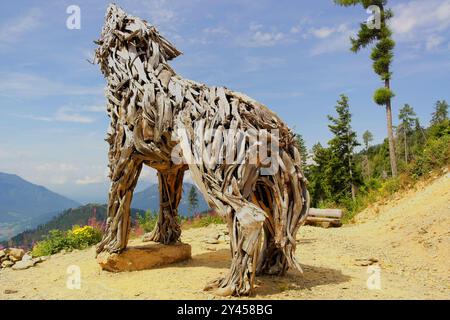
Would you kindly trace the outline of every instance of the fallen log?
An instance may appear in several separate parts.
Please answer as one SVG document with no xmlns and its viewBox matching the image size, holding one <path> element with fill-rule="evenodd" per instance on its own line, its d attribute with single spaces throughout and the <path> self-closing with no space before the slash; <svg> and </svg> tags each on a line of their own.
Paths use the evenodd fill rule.
<svg viewBox="0 0 450 320">
<path fill-rule="evenodd" d="M 343 214 L 341 209 L 324 209 L 310 208 L 309 211 L 308 216 L 321 217 L 329 217 L 334 218 L 341 219 Z"/>
<path fill-rule="evenodd" d="M 324 209 L 310 208 L 306 221 L 306 224 L 313 225 L 319 225 L 323 227 L 327 228 L 331 226 L 336 227 L 340 227 L 342 224 L 341 219 L 343 214 L 341 209 Z"/>
</svg>

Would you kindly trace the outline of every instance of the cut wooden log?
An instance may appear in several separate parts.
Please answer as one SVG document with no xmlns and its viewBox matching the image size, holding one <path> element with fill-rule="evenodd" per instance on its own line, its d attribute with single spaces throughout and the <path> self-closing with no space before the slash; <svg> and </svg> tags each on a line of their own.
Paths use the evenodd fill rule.
<svg viewBox="0 0 450 320">
<path fill-rule="evenodd" d="M 311 216 L 318 217 L 329 217 L 334 218 L 341 219 L 343 214 L 342 210 L 338 209 L 324 209 L 310 208 L 309 211 L 308 216 L 311 217 Z"/>
</svg>

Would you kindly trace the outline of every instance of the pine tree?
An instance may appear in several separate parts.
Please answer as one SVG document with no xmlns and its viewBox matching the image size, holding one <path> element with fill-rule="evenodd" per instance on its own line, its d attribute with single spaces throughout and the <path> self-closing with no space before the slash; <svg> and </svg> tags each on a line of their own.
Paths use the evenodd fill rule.
<svg viewBox="0 0 450 320">
<path fill-rule="evenodd" d="M 191 213 L 193 215 L 195 211 L 198 207 L 198 197 L 196 189 L 194 186 L 192 186 L 189 192 L 188 196 L 189 210 Z"/>
<path fill-rule="evenodd" d="M 413 109 L 413 108 L 408 105 L 410 104 L 405 104 L 403 108 L 400 110 L 399 115 L 399 119 L 401 123 L 398 129 L 399 129 L 401 135 L 403 140 L 404 148 L 405 163 L 408 163 L 408 137 L 412 134 L 414 125 L 416 124 L 416 118 L 417 120 L 416 114 Z"/>
<path fill-rule="evenodd" d="M 431 125 L 435 125 L 443 122 L 448 119 L 448 110 L 449 106 L 447 102 L 444 100 L 440 101 L 437 101 L 435 105 L 435 112 L 432 113 Z"/>
<path fill-rule="evenodd" d="M 363 138 L 366 154 L 369 148 L 370 142 L 374 141 L 373 140 L 373 134 L 368 130 L 366 130 L 363 134 Z"/>
<path fill-rule="evenodd" d="M 305 168 L 306 168 L 308 156 L 308 153 L 305 142 L 302 136 L 302 135 L 297 133 L 296 136 L 296 141 L 297 147 L 299 151 L 301 158 L 302 167 Z"/>
<path fill-rule="evenodd" d="M 355 200 L 356 192 L 356 184 L 360 182 L 359 175 L 356 170 L 356 165 L 353 158 L 354 148 L 360 145 L 357 140 L 357 136 L 351 127 L 351 114 L 349 110 L 348 97 L 341 95 L 336 107 L 337 117 L 327 116 L 331 123 L 328 127 L 334 136 L 329 142 L 329 147 L 331 155 L 329 166 L 327 169 L 330 173 L 329 177 L 331 186 L 336 199 L 350 191 L 352 199 Z"/>
<path fill-rule="evenodd" d="M 324 147 L 320 143 L 316 143 L 312 148 L 312 164 L 308 166 L 307 176 L 309 183 L 308 189 L 311 195 L 312 201 L 312 205 L 316 206 L 320 206 L 320 203 L 332 197 L 332 193 L 330 188 L 328 174 L 329 170 L 327 170 L 330 160 L 330 153 L 329 149 Z"/>
<path fill-rule="evenodd" d="M 392 39 L 392 33 L 387 23 L 389 19 L 393 17 L 392 10 L 384 8 L 387 4 L 387 0 L 334 0 L 336 4 L 347 7 L 360 4 L 366 9 L 374 5 L 380 9 L 380 28 L 374 28 L 365 23 L 360 23 L 360 29 L 356 38 L 351 38 L 351 50 L 356 53 L 357 52 L 373 43 L 375 43 L 371 56 L 375 73 L 379 75 L 384 84 L 384 86 L 376 90 L 374 94 L 374 101 L 379 105 L 385 106 L 386 111 L 389 147 L 389 151 L 392 176 L 397 176 L 397 168 L 395 146 L 392 123 L 392 114 L 391 99 L 395 96 L 393 92 L 390 88 L 390 82 L 392 74 L 390 66 L 392 62 L 395 43 Z"/>
</svg>

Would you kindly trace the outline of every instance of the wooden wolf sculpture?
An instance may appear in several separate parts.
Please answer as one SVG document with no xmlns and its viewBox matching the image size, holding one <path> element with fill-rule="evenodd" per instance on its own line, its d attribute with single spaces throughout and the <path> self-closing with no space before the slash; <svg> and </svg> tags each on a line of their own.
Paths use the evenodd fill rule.
<svg viewBox="0 0 450 320">
<path fill-rule="evenodd" d="M 184 172 L 189 169 L 193 179 L 210 206 L 226 219 L 229 229 L 232 258 L 231 268 L 227 276 L 211 283 L 206 289 L 214 289 L 217 295 L 247 295 L 252 292 L 255 274 L 284 274 L 289 267 L 302 271 L 295 258 L 296 232 L 305 220 L 309 207 L 309 197 L 294 134 L 276 115 L 263 105 L 244 95 L 221 87 L 211 87 L 180 77 L 167 63 L 181 54 L 177 49 L 145 21 L 127 14 L 115 5 L 110 5 L 96 51 L 96 60 L 107 80 L 107 111 L 111 121 L 106 140 L 109 144 L 110 187 L 106 233 L 97 248 L 97 252 L 119 253 L 126 248 L 130 229 L 130 202 L 143 164 L 158 170 L 160 198 L 159 222 L 148 239 L 168 245 L 178 242 L 181 234 L 177 208 L 181 198 Z M 219 157 L 201 157 L 205 150 Z M 266 147 L 257 137 L 264 138 L 271 147 Z M 228 161 L 220 160 L 226 151 Z"/>
</svg>

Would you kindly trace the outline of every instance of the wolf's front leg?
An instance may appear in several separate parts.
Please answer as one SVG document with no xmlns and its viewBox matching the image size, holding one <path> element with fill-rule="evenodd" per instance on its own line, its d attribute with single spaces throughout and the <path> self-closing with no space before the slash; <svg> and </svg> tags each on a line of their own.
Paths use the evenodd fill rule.
<svg viewBox="0 0 450 320">
<path fill-rule="evenodd" d="M 256 272 L 257 261 L 260 248 L 260 242 L 262 231 L 263 222 L 265 218 L 263 211 L 249 202 L 245 202 L 244 206 L 236 211 L 229 217 L 230 221 L 228 222 L 229 232 L 231 240 L 232 260 L 230 271 L 227 276 L 214 281 L 207 286 L 205 290 L 211 290 L 216 294 L 222 296 L 243 296 L 252 294 L 254 287 L 254 280 Z"/>
<path fill-rule="evenodd" d="M 149 234 L 144 237 L 144 241 L 153 241 L 165 244 L 170 244 L 178 242 L 181 234 L 181 230 L 178 218 L 178 206 L 182 196 L 182 190 L 184 173 L 185 169 L 180 167 L 174 168 L 167 171 L 158 171 L 159 188 L 160 198 L 160 205 L 159 218 L 154 230 Z"/>
<path fill-rule="evenodd" d="M 130 217 L 130 206 L 134 189 L 138 180 L 141 171 L 142 163 L 138 160 L 130 159 L 115 164 L 112 168 L 112 172 L 111 177 L 112 181 L 109 194 L 108 208 L 106 226 L 106 230 L 102 240 L 97 247 L 97 253 L 104 251 L 111 253 L 122 251 L 126 246 L 128 241 L 131 224 Z M 123 154 L 127 154 L 125 151 Z"/>
</svg>

